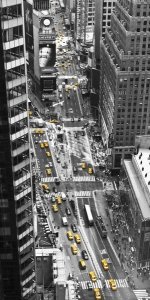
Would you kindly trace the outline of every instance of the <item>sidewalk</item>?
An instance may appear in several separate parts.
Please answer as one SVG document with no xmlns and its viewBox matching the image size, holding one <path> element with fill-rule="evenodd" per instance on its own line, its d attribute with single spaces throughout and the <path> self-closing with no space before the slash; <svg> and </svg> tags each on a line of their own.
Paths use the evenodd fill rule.
<svg viewBox="0 0 150 300">
<path fill-rule="evenodd" d="M 119 205 L 112 206 L 112 210 L 108 207 L 106 198 L 105 191 L 109 189 L 109 193 L 112 189 L 112 195 L 114 192 L 114 190 L 112 182 L 108 182 L 104 191 L 97 191 L 96 195 L 97 203 L 98 208 L 104 220 L 108 233 L 110 239 L 112 243 L 125 272 L 125 275 L 128 281 L 128 283 L 132 289 L 137 289 L 141 290 L 146 289 L 150 293 L 150 268 L 137 268 L 136 263 L 135 257 L 135 253 L 132 246 L 132 240 L 129 234 L 129 229 L 126 223 L 125 219 L 124 214 Z M 109 210 L 112 217 L 109 217 Z"/>
</svg>

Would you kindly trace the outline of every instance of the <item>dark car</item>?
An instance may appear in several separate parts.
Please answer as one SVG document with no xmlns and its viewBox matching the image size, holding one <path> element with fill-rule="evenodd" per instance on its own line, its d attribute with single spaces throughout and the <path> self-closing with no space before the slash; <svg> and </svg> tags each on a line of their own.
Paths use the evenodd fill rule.
<svg viewBox="0 0 150 300">
<path fill-rule="evenodd" d="M 82 257 L 84 260 L 88 260 L 89 258 L 86 250 L 82 250 L 81 255 L 82 253 Z"/>
<path fill-rule="evenodd" d="M 77 133 L 75 131 L 74 136 L 76 139 L 77 137 Z"/>
<path fill-rule="evenodd" d="M 60 158 L 58 157 L 56 158 L 58 163 L 60 163 Z"/>
<path fill-rule="evenodd" d="M 54 193 L 57 193 L 58 192 L 56 188 L 57 187 L 53 187 L 52 189 Z"/>
<path fill-rule="evenodd" d="M 66 213 L 67 215 L 71 215 L 71 212 L 70 208 L 67 207 L 66 209 Z"/>
<path fill-rule="evenodd" d="M 84 136 L 85 136 L 85 131 L 81 131 L 81 135 Z"/>
<path fill-rule="evenodd" d="M 71 228 L 74 233 L 77 232 L 77 228 L 75 224 L 71 224 Z"/>
<path fill-rule="evenodd" d="M 77 173 L 77 168 L 75 167 L 73 167 L 73 172 L 76 173 Z"/>
<path fill-rule="evenodd" d="M 58 178 L 54 178 L 56 179 L 54 180 L 57 186 L 58 185 L 60 184 L 60 180 Z"/>
<path fill-rule="evenodd" d="M 92 290 L 93 289 L 93 285 L 92 285 L 91 281 L 87 281 L 87 286 L 88 290 Z"/>
</svg>

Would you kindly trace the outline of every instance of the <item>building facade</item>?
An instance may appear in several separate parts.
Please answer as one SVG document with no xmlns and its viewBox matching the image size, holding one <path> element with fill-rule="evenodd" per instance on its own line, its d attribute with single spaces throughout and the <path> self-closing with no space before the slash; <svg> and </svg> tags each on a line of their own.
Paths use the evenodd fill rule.
<svg viewBox="0 0 150 300">
<path fill-rule="evenodd" d="M 53 67 L 55 63 L 56 59 L 56 35 L 53 18 L 48 15 L 45 18 L 42 14 L 41 16 L 39 16 L 40 25 L 39 32 L 39 61 L 38 61 L 40 68 L 40 83 L 41 97 L 42 101 L 47 101 L 49 102 L 51 98 L 51 95 L 56 88 L 56 80 L 57 74 L 55 68 Z"/>
<path fill-rule="evenodd" d="M 133 246 L 135 247 L 136 257 L 139 266 L 144 265 L 150 265 L 150 199 L 150 174 L 149 170 L 150 156 L 150 136 L 136 136 L 136 151 L 131 160 L 123 159 L 123 167 L 124 173 L 123 180 L 125 189 L 120 188 L 120 196 L 121 202 L 124 207 L 124 210 L 126 214 L 126 218 L 130 229 L 129 233 L 133 242 Z"/>
<path fill-rule="evenodd" d="M 95 1 L 90 0 L 86 1 L 87 0 L 80 1 L 82 0 L 76 0 L 75 7 L 75 32 L 76 46 L 77 50 L 78 48 L 82 50 L 82 43 L 84 48 L 84 46 L 86 46 L 91 45 L 93 42 L 93 32 L 94 28 L 95 8 Z"/>
<path fill-rule="evenodd" d="M 0 0 L 0 66 L 1 70 L 0 77 L 1 94 L 0 105 L 0 142 L 1 146 L 0 153 L 0 251 L 1 273 L 1 278 L 4 300 L 28 300 L 35 299 L 36 294 L 34 244 L 33 221 L 32 184 L 29 135 L 29 128 L 27 96 L 27 76 L 25 52 L 25 42 L 24 19 L 23 0 Z"/>
<path fill-rule="evenodd" d="M 105 36 L 105 32 L 107 27 L 110 27 L 111 18 L 111 14 L 113 9 L 115 6 L 115 4 L 116 0 L 102 0 L 104 1 L 95 0 L 95 20 L 94 37 L 95 35 L 94 43 L 95 53 L 96 63 L 98 66 L 99 68 L 100 52 L 100 42 L 101 38 Z"/>
<path fill-rule="evenodd" d="M 150 0 L 145 2 L 137 1 L 126 1 L 120 0 L 115 3 L 115 8 L 112 13 L 111 20 L 111 26 L 106 31 L 105 37 L 101 43 L 101 69 L 100 92 L 101 125 L 102 131 L 102 139 L 107 148 L 110 148 L 112 161 L 111 164 L 113 170 L 119 170 L 121 161 L 121 158 L 129 158 L 134 150 L 135 135 L 148 134 L 149 118 L 150 88 Z"/>
<path fill-rule="evenodd" d="M 34 8 L 35 9 L 40 11 L 43 10 L 49 10 L 50 8 L 50 0 L 33 0 Z"/>
</svg>

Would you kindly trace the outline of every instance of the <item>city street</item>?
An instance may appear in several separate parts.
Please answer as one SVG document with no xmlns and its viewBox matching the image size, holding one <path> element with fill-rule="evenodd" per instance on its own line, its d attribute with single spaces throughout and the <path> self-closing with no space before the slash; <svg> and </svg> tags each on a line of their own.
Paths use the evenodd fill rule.
<svg viewBox="0 0 150 300">
<path fill-rule="evenodd" d="M 36 167 L 36 174 L 38 178 L 37 190 L 43 190 L 43 201 L 47 214 L 53 225 L 58 229 L 59 237 L 56 242 L 58 248 L 61 244 L 65 257 L 66 267 L 66 279 L 71 273 L 80 292 L 81 299 L 94 299 L 93 288 L 99 288 L 104 299 L 132 300 L 136 299 L 118 256 L 110 238 L 108 231 L 107 239 L 103 237 L 96 224 L 96 216 L 103 215 L 102 207 L 99 204 L 102 200 L 101 194 L 107 186 L 104 187 L 104 176 L 97 176 L 95 172 L 95 167 L 99 164 L 89 134 L 89 120 L 84 113 L 82 105 L 83 103 L 82 95 L 78 81 L 79 74 L 74 62 L 75 58 L 70 54 L 73 49 L 69 49 L 65 42 L 63 47 L 63 40 L 69 34 L 63 31 L 62 20 L 57 13 L 56 19 L 58 32 L 57 43 L 57 59 L 56 66 L 58 70 L 57 84 L 58 88 L 57 93 L 57 104 L 54 109 L 58 116 L 59 120 L 46 120 L 42 130 L 42 134 L 37 131 L 41 128 L 32 128 L 32 145 Z M 93 226 L 89 226 L 85 210 L 85 203 L 90 206 L 94 222 Z M 88 258 L 85 262 L 86 267 L 82 270 L 80 266 L 80 260 L 83 259 L 83 250 L 86 250 Z M 81 240 L 77 243 L 73 229 L 74 223 Z M 97 279 L 92 281 L 89 274 L 92 270 L 95 272 Z M 102 264 L 102 259 L 106 259 L 109 269 L 105 270 Z M 74 253 L 71 247 L 74 243 L 77 247 L 77 253 Z M 110 279 L 114 279 L 115 283 L 115 290 L 111 286 Z M 101 151 L 101 156 L 98 157 L 100 163 L 105 153 Z M 63 219 L 65 216 L 68 222 L 65 225 Z M 68 231 L 71 232 L 72 237 L 69 240 Z M 105 226 L 107 227 L 107 220 L 104 219 Z M 62 198 L 62 193 L 65 193 L 65 199 Z M 47 194 L 44 190 L 47 189 Z"/>
</svg>

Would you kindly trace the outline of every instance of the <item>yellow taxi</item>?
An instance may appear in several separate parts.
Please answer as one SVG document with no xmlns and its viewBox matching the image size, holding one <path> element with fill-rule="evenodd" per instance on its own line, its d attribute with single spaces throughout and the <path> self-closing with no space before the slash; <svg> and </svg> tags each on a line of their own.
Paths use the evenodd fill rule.
<svg viewBox="0 0 150 300">
<path fill-rule="evenodd" d="M 88 172 L 89 174 L 93 174 L 93 168 L 88 168 Z"/>
<path fill-rule="evenodd" d="M 89 275 L 92 282 L 96 282 L 97 281 L 97 277 L 95 272 L 93 271 L 91 271 L 90 273 L 89 271 Z"/>
<path fill-rule="evenodd" d="M 71 248 L 72 254 L 76 255 L 78 252 L 78 248 L 76 244 L 71 244 Z"/>
<path fill-rule="evenodd" d="M 62 199 L 60 195 L 56 195 L 55 197 L 57 204 L 61 204 L 62 203 Z"/>
<path fill-rule="evenodd" d="M 39 134 L 44 134 L 44 130 L 40 129 L 35 129 L 34 133 Z"/>
<path fill-rule="evenodd" d="M 46 155 L 47 157 L 51 157 L 51 153 L 50 152 L 46 152 Z"/>
<path fill-rule="evenodd" d="M 81 164 L 82 169 L 85 169 L 86 168 L 86 164 L 87 163 L 83 162 Z"/>
<path fill-rule="evenodd" d="M 108 270 L 109 269 L 109 265 L 108 264 L 107 259 L 102 259 L 101 262 L 104 269 L 104 270 Z"/>
<path fill-rule="evenodd" d="M 29 110 L 28 113 L 29 117 L 32 117 L 33 114 L 32 111 Z"/>
<path fill-rule="evenodd" d="M 68 87 L 65 87 L 65 91 L 68 92 L 69 91 Z"/>
<path fill-rule="evenodd" d="M 48 142 L 49 141 L 44 141 L 44 146 L 45 148 L 49 147 Z"/>
<path fill-rule="evenodd" d="M 42 142 L 40 142 L 40 148 L 44 149 L 42 148 L 44 148 L 44 143 Z"/>
<path fill-rule="evenodd" d="M 48 185 L 43 183 L 44 184 L 39 185 L 44 189 L 42 190 L 50 191 L 50 190 Z"/>
<path fill-rule="evenodd" d="M 101 300 L 102 298 L 102 296 L 100 288 L 94 288 L 93 290 L 95 298 L 95 300 Z"/>
<path fill-rule="evenodd" d="M 49 189 L 48 185 L 46 184 L 40 184 L 40 186 L 44 189 Z"/>
<path fill-rule="evenodd" d="M 115 280 L 113 279 L 109 279 L 109 282 L 110 288 L 114 291 L 118 290 L 117 289 L 117 285 Z"/>
<path fill-rule="evenodd" d="M 73 85 L 78 86 L 79 86 L 79 83 L 76 83 Z"/>
<path fill-rule="evenodd" d="M 36 129 L 35 128 L 34 133 L 39 134 L 39 132 L 40 134 L 39 129 Z"/>
<path fill-rule="evenodd" d="M 59 123 L 59 121 L 55 119 L 54 119 L 50 121 L 48 122 L 50 123 Z"/>
<path fill-rule="evenodd" d="M 44 130 L 40 129 L 39 128 L 39 132 L 40 134 L 44 134 Z"/>
<path fill-rule="evenodd" d="M 54 212 L 58 212 L 58 208 L 57 204 L 53 204 L 52 207 L 52 208 Z"/>
<path fill-rule="evenodd" d="M 48 176 L 53 174 L 52 173 L 52 172 L 50 168 L 48 168 L 47 170 L 46 168 L 46 173 Z"/>
<path fill-rule="evenodd" d="M 86 268 L 86 264 L 84 260 L 82 259 L 80 259 L 79 262 L 79 266 L 81 270 L 85 270 Z"/>
<path fill-rule="evenodd" d="M 68 240 L 73 240 L 73 236 L 72 231 L 68 231 L 67 234 Z"/>
<path fill-rule="evenodd" d="M 74 237 L 75 240 L 77 244 L 81 243 L 81 239 L 79 234 L 75 234 Z"/>
</svg>

